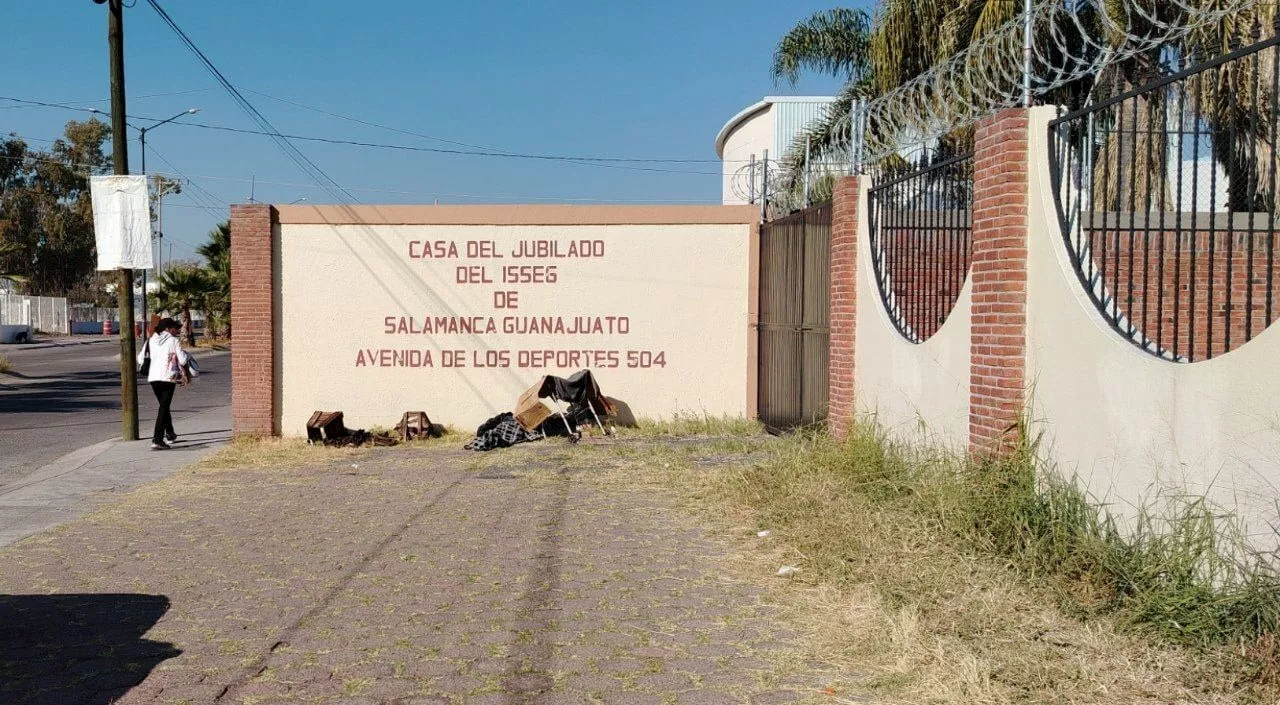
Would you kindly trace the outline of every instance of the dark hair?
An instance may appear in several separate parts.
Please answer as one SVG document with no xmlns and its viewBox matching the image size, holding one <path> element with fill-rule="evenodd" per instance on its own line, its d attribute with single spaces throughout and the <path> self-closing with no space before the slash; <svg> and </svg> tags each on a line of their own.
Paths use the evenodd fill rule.
<svg viewBox="0 0 1280 705">
<path fill-rule="evenodd" d="M 155 327 L 155 332 L 159 333 L 180 326 L 174 319 L 166 317 L 160 320 Z"/>
</svg>

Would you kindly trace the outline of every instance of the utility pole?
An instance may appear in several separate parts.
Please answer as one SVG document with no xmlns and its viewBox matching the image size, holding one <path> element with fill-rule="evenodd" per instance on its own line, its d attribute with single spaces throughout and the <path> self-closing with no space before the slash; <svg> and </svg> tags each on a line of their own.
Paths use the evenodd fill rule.
<svg viewBox="0 0 1280 705">
<path fill-rule="evenodd" d="M 134 316 L 134 274 L 132 268 L 120 269 L 118 283 L 118 299 L 121 323 L 120 336 L 120 349 L 122 437 L 125 441 L 138 440 L 138 427 Z M 105 0 L 108 7 L 108 36 L 110 59 L 110 78 L 112 138 L 114 174 L 129 175 L 127 144 L 125 86 L 123 44 L 123 0 Z M 99 5 L 103 0 L 93 0 Z"/>
</svg>

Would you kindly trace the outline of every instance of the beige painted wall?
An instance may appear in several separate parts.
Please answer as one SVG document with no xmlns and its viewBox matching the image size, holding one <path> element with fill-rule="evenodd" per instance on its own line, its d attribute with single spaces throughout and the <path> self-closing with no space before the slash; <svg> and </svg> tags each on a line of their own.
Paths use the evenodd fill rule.
<svg viewBox="0 0 1280 705">
<path fill-rule="evenodd" d="M 343 410 L 351 428 L 394 424 L 405 410 L 425 410 L 434 421 L 471 429 L 494 414 L 511 410 L 518 395 L 544 374 L 568 375 L 586 366 L 592 369 L 606 394 L 625 401 L 637 416 L 666 417 L 678 412 L 748 415 L 749 298 L 751 285 L 750 224 L 648 225 L 397 225 L 396 208 L 378 211 L 389 224 L 290 224 L 289 220 L 324 220 L 306 217 L 310 210 L 281 208 L 279 260 L 279 409 L 282 434 L 300 435 L 312 410 Z M 504 333 L 503 317 L 627 316 L 630 333 L 568 335 Z M 426 316 L 495 317 L 498 331 L 491 334 L 385 333 L 386 318 L 412 317 L 420 328 Z M 569 241 L 598 241 L 604 244 L 604 258 L 514 259 L 509 256 L 518 241 L 555 241 L 565 250 Z M 520 351 L 598 350 L 616 354 L 617 368 L 595 363 L 520 369 Z M 383 348 L 431 351 L 433 368 L 357 366 L 361 355 L 381 361 Z M 503 285 L 499 278 L 502 265 L 555 265 L 557 283 Z M 452 241 L 459 249 L 459 259 L 410 258 L 410 241 Z M 666 368 L 628 369 L 627 352 L 664 353 Z M 457 284 L 457 266 L 486 266 L 491 283 Z M 492 242 L 504 259 L 467 258 L 467 242 Z M 519 309 L 495 310 L 493 297 L 496 290 L 519 291 Z M 476 360 L 506 351 L 510 367 L 475 367 Z M 465 368 L 443 368 L 443 350 L 463 350 Z M 557 217 L 559 212 L 546 207 L 538 212 Z"/>
<path fill-rule="evenodd" d="M 1162 487 L 1206 495 L 1222 506 L 1237 508 L 1260 543 L 1275 543 L 1267 522 L 1278 519 L 1275 504 L 1280 498 L 1280 331 L 1276 325 L 1235 351 L 1202 363 L 1178 364 L 1162 361 L 1136 348 L 1109 328 L 1079 283 L 1068 258 L 1056 216 L 1048 162 L 1047 127 L 1053 108 L 1036 108 L 1032 114 L 1029 152 L 1031 156 L 1028 294 L 1028 358 L 1029 400 L 1036 428 L 1044 432 L 1044 455 L 1066 473 L 1076 472 L 1098 498 L 1111 502 L 1116 513 L 1132 517 L 1136 506 Z"/>
<path fill-rule="evenodd" d="M 860 218 L 858 235 L 857 296 L 855 354 L 855 390 L 859 413 L 873 415 L 877 423 L 898 438 L 929 442 L 964 453 L 968 440 L 971 292 L 967 280 L 954 309 L 937 333 L 920 344 L 909 343 L 895 328 L 880 298 L 871 257 L 868 218 Z M 857 213 L 867 213 L 868 180 L 862 179 Z"/>
<path fill-rule="evenodd" d="M 726 205 L 747 204 L 749 199 L 735 194 L 735 183 L 744 190 L 750 179 L 745 175 L 738 175 L 754 154 L 758 163 L 763 160 L 765 150 L 772 149 L 774 141 L 774 125 L 773 106 L 769 105 L 759 112 L 747 118 L 726 137 L 722 153 L 723 164 L 722 203 Z M 780 158 L 778 154 L 769 154 L 770 161 Z M 760 176 L 756 175 L 758 185 Z"/>
</svg>

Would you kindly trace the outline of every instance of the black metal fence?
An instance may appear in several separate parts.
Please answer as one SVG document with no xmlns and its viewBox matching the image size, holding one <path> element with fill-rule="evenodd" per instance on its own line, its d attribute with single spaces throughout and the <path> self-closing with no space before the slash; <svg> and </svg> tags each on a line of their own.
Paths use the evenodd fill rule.
<svg viewBox="0 0 1280 705">
<path fill-rule="evenodd" d="M 761 422 L 773 429 L 786 429 L 826 420 L 828 408 L 830 265 L 831 206 L 828 202 L 764 224 L 760 236 L 760 257 L 758 411 Z"/>
<path fill-rule="evenodd" d="M 972 152 L 930 162 L 927 157 L 876 170 L 869 194 L 871 255 L 879 291 L 886 310 L 900 333 L 909 341 L 919 344 L 934 335 L 946 320 L 954 306 L 967 277 L 972 249 L 971 218 L 973 183 Z"/>
<path fill-rule="evenodd" d="M 1276 260 L 1277 133 L 1280 93 L 1279 35 L 1206 62 L 1166 54 L 1167 75 L 1134 87 L 1135 80 L 1117 70 L 1101 98 L 1096 91 L 1091 105 L 1066 113 L 1051 123 L 1051 159 L 1058 213 L 1067 247 L 1080 280 L 1100 312 L 1115 330 L 1145 351 L 1170 361 L 1189 362 L 1211 358 L 1243 345 L 1277 319 Z"/>
</svg>

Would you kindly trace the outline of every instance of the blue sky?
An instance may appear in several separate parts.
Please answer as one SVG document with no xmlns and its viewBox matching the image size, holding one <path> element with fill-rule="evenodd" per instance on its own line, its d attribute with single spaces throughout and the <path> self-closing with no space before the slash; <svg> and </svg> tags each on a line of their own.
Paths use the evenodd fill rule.
<svg viewBox="0 0 1280 705">
<path fill-rule="evenodd" d="M 797 20 L 833 4 L 806 0 L 662 1 L 424 2 L 420 0 L 222 0 L 161 0 L 162 7 L 282 133 L 454 149 L 446 140 L 508 151 L 573 155 L 714 160 L 714 135 L 730 116 L 766 94 L 830 94 L 838 84 L 832 79 L 808 76 L 795 86 L 772 84 L 768 70 L 774 43 Z M 299 142 L 300 149 L 364 203 L 603 201 L 718 202 L 718 163 L 648 165 L 687 173 L 666 173 L 537 161 L 455 156 Z M 200 187 L 166 202 L 163 226 L 176 258 L 188 257 L 230 203 L 247 201 L 254 177 L 257 201 L 329 200 L 266 138 L 169 124 L 148 134 L 148 170 L 185 174 Z M 105 7 L 86 0 L 5 3 L 0 31 L 0 95 L 109 109 Z M 201 108 L 192 121 L 250 129 L 253 125 L 147 5 L 141 0 L 125 13 L 128 113 L 162 119 L 189 107 Z M 14 108 L 0 100 L 0 131 L 28 137 L 37 148 L 59 135 L 65 122 L 88 114 L 41 108 Z M 267 96 L 439 138 L 435 140 L 387 131 L 306 110 Z M 137 134 L 131 131 L 130 164 L 139 168 Z"/>
</svg>

